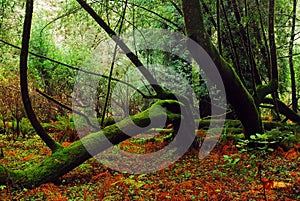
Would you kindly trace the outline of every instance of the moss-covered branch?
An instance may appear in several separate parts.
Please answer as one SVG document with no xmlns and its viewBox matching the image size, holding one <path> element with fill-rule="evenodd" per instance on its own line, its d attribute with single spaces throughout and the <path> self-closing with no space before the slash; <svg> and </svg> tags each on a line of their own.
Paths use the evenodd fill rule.
<svg viewBox="0 0 300 201">
<path fill-rule="evenodd" d="M 281 101 L 277 100 L 277 102 L 279 113 L 287 117 L 287 119 L 289 119 L 294 122 L 300 125 L 300 116 L 295 112 L 287 106 Z M 263 99 L 262 103 L 268 104 L 275 105 L 274 100 L 270 98 L 266 98 L 264 99 Z"/>
<path fill-rule="evenodd" d="M 236 72 L 232 66 L 232 65 L 225 61 L 211 41 L 210 36 L 206 32 L 201 9 L 200 4 L 198 0 L 182 0 L 182 7 L 184 15 L 185 25 L 186 29 L 186 33 L 189 37 L 200 45 L 207 52 L 214 62 L 220 74 L 224 84 L 227 95 L 228 102 L 232 105 L 238 117 L 241 121 L 243 125 L 246 137 L 249 138 L 253 134 L 258 133 L 262 133 L 263 129 L 259 111 L 255 103 L 254 99 L 244 85 Z M 201 66 L 201 61 L 203 58 L 199 56 L 200 48 L 199 48 L 193 46 L 188 48 L 193 57 L 205 72 L 207 75 L 216 76 L 211 73 L 212 69 L 208 66 Z"/>
<path fill-rule="evenodd" d="M 61 176 L 70 171 L 88 159 L 115 144 L 117 144 L 131 137 L 125 133 L 137 134 L 144 130 L 140 129 L 135 131 L 131 128 L 137 126 L 140 128 L 145 128 L 153 121 L 161 121 L 162 117 L 165 117 L 165 112 L 167 115 L 167 120 L 166 124 L 176 121 L 178 121 L 182 116 L 176 113 L 170 112 L 179 106 L 177 101 L 169 100 L 164 101 L 159 101 L 143 112 L 119 122 L 118 125 L 114 124 L 105 128 L 99 132 L 93 133 L 70 145 L 70 146 L 60 149 L 55 152 L 48 158 L 41 162 L 22 171 L 20 170 L 9 170 L 1 166 L 0 167 L 0 185 L 10 184 L 15 187 L 24 187 L 31 188 L 47 182 L 53 181 L 57 179 Z M 167 110 L 165 111 L 161 110 L 161 106 Z M 150 121 L 149 115 L 151 109 L 151 120 Z M 89 147 L 87 151 L 86 144 Z"/>
<path fill-rule="evenodd" d="M 266 96 L 274 92 L 276 92 L 277 88 L 277 85 L 275 81 L 271 80 L 267 85 L 261 85 L 257 86 L 256 91 L 256 96 L 254 97 L 256 105 L 259 106 L 259 105 L 263 100 Z"/>
</svg>

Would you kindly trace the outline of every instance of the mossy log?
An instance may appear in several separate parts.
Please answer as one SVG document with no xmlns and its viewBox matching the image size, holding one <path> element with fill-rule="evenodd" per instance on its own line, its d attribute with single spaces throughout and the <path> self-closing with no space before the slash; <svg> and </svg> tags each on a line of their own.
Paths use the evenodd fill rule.
<svg viewBox="0 0 300 201">
<path fill-rule="evenodd" d="M 229 128 L 228 132 L 231 129 L 235 131 L 240 130 L 242 133 L 243 131 L 243 127 L 241 121 L 237 120 L 225 120 L 225 124 L 224 125 L 228 130 Z M 271 130 L 279 127 L 279 128 L 283 126 L 284 125 L 283 123 L 274 121 L 275 122 L 269 121 L 262 121 L 264 129 L 267 130 Z M 198 129 L 208 129 L 210 124 L 211 124 L 211 120 L 201 120 L 199 119 L 195 121 L 196 125 L 198 125 Z"/>
<path fill-rule="evenodd" d="M 88 135 L 80 140 L 73 143 L 70 146 L 61 148 L 53 153 L 49 158 L 24 170 L 11 170 L 7 169 L 3 166 L 0 166 L 0 185 L 10 185 L 17 188 L 32 188 L 47 182 L 55 181 L 60 177 L 73 169 L 88 159 L 115 144 L 117 144 L 131 137 L 124 133 L 130 132 L 132 134 L 133 121 L 137 127 L 144 128 L 150 124 L 149 112 L 151 109 L 151 121 L 160 121 L 167 113 L 167 120 L 166 124 L 175 122 L 181 118 L 181 115 L 169 111 L 174 111 L 174 108 L 178 107 L 178 102 L 170 100 L 165 101 L 159 101 L 151 107 L 143 112 L 126 119 L 118 123 L 118 127 L 116 124 L 106 127 L 100 131 Z M 88 151 L 85 146 L 86 142 L 91 147 L 92 153 Z M 161 110 L 161 106 L 166 109 L 166 111 Z M 107 143 L 108 139 L 111 143 Z M 138 131 L 141 132 L 142 128 Z"/>
</svg>

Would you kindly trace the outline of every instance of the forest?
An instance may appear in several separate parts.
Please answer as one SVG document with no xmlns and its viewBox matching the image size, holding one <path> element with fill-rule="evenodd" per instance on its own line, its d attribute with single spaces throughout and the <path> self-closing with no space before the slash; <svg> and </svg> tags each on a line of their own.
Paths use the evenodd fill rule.
<svg viewBox="0 0 300 201">
<path fill-rule="evenodd" d="M 127 200 L 172 200 L 176 201 L 195 200 L 236 200 L 291 201 L 300 199 L 300 4 L 297 0 L 212 0 L 94 0 L 57 0 L 39 1 L 1 0 L 0 19 L 0 170 L 0 200 Z"/>
</svg>

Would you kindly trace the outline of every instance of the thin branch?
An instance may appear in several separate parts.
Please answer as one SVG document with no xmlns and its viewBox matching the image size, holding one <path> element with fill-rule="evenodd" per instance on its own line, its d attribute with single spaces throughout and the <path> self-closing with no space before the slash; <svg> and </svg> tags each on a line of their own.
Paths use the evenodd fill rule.
<svg viewBox="0 0 300 201">
<path fill-rule="evenodd" d="M 183 13 L 181 9 L 174 1 L 170 0 L 169 2 L 170 2 L 181 16 L 183 16 Z"/>
<path fill-rule="evenodd" d="M 218 48 L 221 56 L 223 55 L 222 51 L 222 47 L 221 32 L 221 27 L 220 12 L 220 0 L 217 0 L 216 2 L 217 18 L 217 32 L 218 44 Z"/>
<path fill-rule="evenodd" d="M 98 24 L 98 25 L 104 29 L 106 33 L 110 36 L 112 40 L 114 40 L 119 47 L 123 50 L 126 55 L 130 60 L 138 69 L 141 72 L 151 85 L 153 89 L 154 89 L 158 96 L 162 96 L 165 94 L 163 89 L 158 84 L 156 80 L 144 66 L 140 60 L 138 58 L 129 48 L 117 35 L 106 23 L 94 10 L 94 9 L 89 6 L 84 0 L 77 0 L 77 1 L 90 15 Z M 163 96 L 162 99 L 164 99 Z"/>
<path fill-rule="evenodd" d="M 113 57 L 110 70 L 108 82 L 107 91 L 105 101 L 104 107 L 102 112 L 102 117 L 100 125 L 102 128 L 104 125 L 104 121 L 107 108 L 109 100 L 109 98 L 111 89 L 112 73 L 113 75 L 114 66 L 117 52 L 117 48 L 118 46 L 116 43 L 114 49 Z M 126 0 L 122 15 L 120 18 L 118 23 L 117 24 L 120 22 L 120 24 L 118 36 L 120 36 L 121 30 L 122 30 L 124 21 L 127 8 L 128 4 L 128 0 Z"/>
<path fill-rule="evenodd" d="M 109 77 L 105 75 L 93 72 L 88 71 L 80 68 L 79 67 L 75 67 L 68 64 L 63 63 L 59 61 L 52 59 L 42 55 L 37 54 L 33 52 L 29 51 L 29 54 L 52 62 L 66 67 L 71 69 L 79 71 L 84 73 L 101 77 L 108 79 Z M 130 87 L 135 90 L 143 96 L 141 97 L 148 99 L 155 98 L 154 96 L 150 96 L 146 95 L 140 90 L 135 87 L 129 83 L 126 82 L 115 78 L 112 78 L 113 81 L 119 82 Z M 1 39 L 0 38 L 0 42 L 1 42 L 7 45 L 20 50 L 21 48 L 12 44 Z"/>
<path fill-rule="evenodd" d="M 280 119 L 278 102 L 277 100 L 279 96 L 277 91 L 278 87 L 278 75 L 277 56 L 276 46 L 275 37 L 275 28 L 274 30 L 275 17 L 274 13 L 275 7 L 275 0 L 270 0 L 269 3 L 269 15 L 268 19 L 269 23 L 269 27 L 268 31 L 270 48 L 270 59 L 271 59 L 270 63 L 271 67 L 270 69 L 271 75 L 270 80 L 274 82 L 276 85 L 276 92 L 274 92 L 272 93 L 272 97 L 274 101 L 275 110 L 277 115 L 277 118 Z"/>
<path fill-rule="evenodd" d="M 214 19 L 211 13 L 211 12 L 206 4 L 203 0 L 201 0 L 201 3 L 205 12 L 209 14 L 210 18 L 209 16 L 209 19 L 215 28 L 217 28 L 217 24 Z"/>
<path fill-rule="evenodd" d="M 49 22 L 42 28 L 40 32 L 44 32 L 42 31 L 51 24 L 57 21 L 58 20 L 59 20 L 70 15 L 75 13 L 81 9 L 81 7 L 76 7 L 78 8 L 75 8 L 67 13 L 64 14 L 55 18 Z"/>
<path fill-rule="evenodd" d="M 290 41 L 287 42 L 282 45 L 278 47 L 277 48 L 277 49 L 281 49 L 289 45 Z M 300 31 L 296 33 L 295 34 L 294 42 L 300 39 L 300 35 L 299 37 L 295 37 L 300 34 Z M 299 45 L 295 43 L 294 45 Z"/>
<path fill-rule="evenodd" d="M 263 55 L 265 60 L 265 64 L 267 68 L 269 76 L 269 78 L 271 73 L 270 70 L 270 52 L 268 46 L 268 42 L 267 37 L 265 31 L 265 29 L 262 16 L 262 12 L 260 8 L 260 5 L 258 0 L 255 0 L 259 15 L 259 22 L 261 29 L 263 45 L 262 46 L 262 55 Z M 259 33 L 256 35 L 260 36 Z M 257 27 L 259 26 L 254 26 Z M 260 44 L 260 41 L 259 42 Z"/>
<path fill-rule="evenodd" d="M 40 90 L 38 89 L 36 89 L 36 93 L 37 92 L 44 97 L 49 100 L 53 102 L 63 108 L 69 111 L 73 111 L 72 112 L 77 114 L 85 118 L 86 122 L 91 126 L 96 129 L 99 129 L 99 127 L 94 126 L 90 121 L 88 117 L 84 114 L 76 110 L 75 110 L 68 106 L 58 101 L 52 97 L 46 94 Z"/>
<path fill-rule="evenodd" d="M 293 57 L 299 56 L 300 54 L 300 53 L 294 53 L 296 54 L 289 55 L 278 57 L 278 59 L 283 59 Z"/>
<path fill-rule="evenodd" d="M 220 1 L 221 7 L 222 7 L 222 11 L 224 15 L 225 21 L 227 23 L 224 23 L 227 28 L 226 30 L 228 31 L 230 37 L 229 38 L 231 48 L 234 56 L 233 57 L 233 61 L 236 67 L 237 71 L 238 74 L 240 78 L 244 85 L 245 83 L 244 77 L 241 70 L 241 68 L 239 54 L 237 53 L 236 42 L 235 44 L 231 26 L 229 22 L 228 15 L 227 15 L 225 7 L 223 1 Z"/>
<path fill-rule="evenodd" d="M 140 5 L 133 3 L 129 3 L 134 6 L 142 9 L 157 16 L 167 22 L 171 24 L 176 27 L 179 31 L 183 29 L 177 24 L 170 20 L 155 12 L 149 9 L 147 9 L 147 8 Z M 119 2 L 123 2 L 125 1 L 121 1 Z"/>
</svg>

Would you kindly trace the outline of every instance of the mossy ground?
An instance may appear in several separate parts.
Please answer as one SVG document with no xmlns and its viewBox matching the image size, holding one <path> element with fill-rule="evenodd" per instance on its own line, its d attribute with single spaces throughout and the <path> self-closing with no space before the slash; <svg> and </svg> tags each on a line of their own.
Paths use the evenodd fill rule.
<svg viewBox="0 0 300 201">
<path fill-rule="evenodd" d="M 189 151 L 179 160 L 170 166 L 155 173 L 134 175 L 116 172 L 101 164 L 94 159 L 90 159 L 72 171 L 60 178 L 58 182 L 45 184 L 33 189 L 16 189 L 6 186 L 0 186 L 1 191 L 0 200 L 266 200 L 291 200 L 300 200 L 300 162 L 299 145 L 295 145 L 288 151 L 284 151 L 280 148 L 272 152 L 265 154 L 243 153 L 239 152 L 232 141 L 225 140 L 217 145 L 211 154 L 201 161 L 198 157 L 198 151 L 194 149 Z M 23 169 L 42 160 L 51 154 L 38 137 L 32 136 L 27 140 L 7 141 L 7 137 L 0 135 L 5 157 L 1 159 L 1 164 L 12 169 Z M 145 141 L 130 139 L 121 143 L 120 147 L 128 152 L 145 153 L 161 149 L 165 144 L 162 140 L 150 141 Z M 64 143 L 66 147 L 70 143 Z"/>
</svg>

